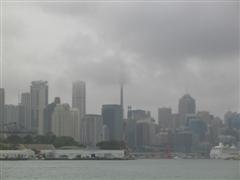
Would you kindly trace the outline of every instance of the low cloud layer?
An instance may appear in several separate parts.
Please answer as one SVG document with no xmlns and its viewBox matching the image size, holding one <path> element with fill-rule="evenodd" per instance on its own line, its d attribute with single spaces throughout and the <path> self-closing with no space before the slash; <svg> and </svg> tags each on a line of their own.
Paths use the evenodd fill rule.
<svg viewBox="0 0 240 180">
<path fill-rule="evenodd" d="M 158 3 L 106 3 L 58 3 L 49 4 L 45 3 L 5 4 L 4 13 L 4 36 L 5 40 L 4 71 L 4 84 L 7 95 L 7 103 L 17 103 L 17 94 L 29 90 L 30 81 L 39 79 L 48 80 L 50 91 L 50 102 L 54 96 L 61 96 L 64 101 L 70 103 L 71 95 L 71 83 L 75 80 L 85 80 L 87 84 L 87 111 L 91 113 L 100 113 L 101 105 L 105 103 L 119 103 L 119 82 L 125 82 L 125 105 L 131 105 L 135 108 L 142 108 L 153 111 L 156 115 L 157 108 L 163 106 L 171 106 L 176 112 L 178 100 L 184 93 L 189 92 L 197 101 L 198 110 L 208 110 L 214 114 L 221 116 L 228 110 L 238 110 L 239 86 L 239 3 L 227 2 L 195 3 L 184 2 L 166 4 L 166 2 Z"/>
</svg>

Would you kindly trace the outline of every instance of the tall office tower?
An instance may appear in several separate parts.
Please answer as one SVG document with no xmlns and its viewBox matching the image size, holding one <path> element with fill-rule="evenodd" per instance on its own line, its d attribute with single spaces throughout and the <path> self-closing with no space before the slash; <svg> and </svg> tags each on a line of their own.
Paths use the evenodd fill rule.
<svg viewBox="0 0 240 180">
<path fill-rule="evenodd" d="M 3 130 L 4 118 L 4 113 L 5 99 L 5 92 L 3 88 L 0 88 L 0 128 L 1 126 L 0 131 Z"/>
<path fill-rule="evenodd" d="M 72 88 L 72 106 L 73 108 L 77 108 L 78 109 L 80 114 L 80 118 L 84 117 L 84 116 L 86 113 L 86 86 L 85 82 L 81 81 L 77 81 L 73 83 Z"/>
<path fill-rule="evenodd" d="M 44 110 L 48 104 L 48 86 L 47 81 L 33 81 L 31 85 L 31 129 L 34 130 L 40 134 L 44 134 Z"/>
<path fill-rule="evenodd" d="M 67 104 L 57 104 L 53 112 L 52 117 L 52 133 L 56 135 L 57 136 L 68 136 L 73 137 L 73 123 L 71 119 L 70 106 Z"/>
<path fill-rule="evenodd" d="M 3 88 L 0 88 L 0 134 L 0 138 L 3 138 L 4 136 L 3 132 L 2 134 L 1 132 L 5 131 L 4 130 L 4 123 L 5 125 L 4 117 L 4 113 L 5 99 L 5 92 Z"/>
<path fill-rule="evenodd" d="M 163 108 L 159 108 L 158 111 L 158 121 L 160 128 L 167 129 L 172 129 L 173 127 L 173 121 L 172 112 L 171 108 L 161 107 Z"/>
<path fill-rule="evenodd" d="M 121 105 L 111 104 L 113 105 L 104 105 L 102 106 L 102 110 L 103 124 L 107 126 L 109 133 L 109 140 L 115 140 L 119 141 L 123 140 L 123 123 L 122 110 Z"/>
<path fill-rule="evenodd" d="M 23 118 L 22 116 L 23 120 L 23 125 L 26 129 L 30 130 L 28 129 L 31 129 L 31 94 L 27 92 L 26 93 L 22 93 L 21 98 L 22 114 Z"/>
<path fill-rule="evenodd" d="M 61 103 L 60 97 L 56 97 L 54 100 L 54 102 L 48 105 L 47 106 L 44 110 L 44 124 L 43 133 L 46 134 L 51 132 L 52 120 L 52 115 L 54 110 L 56 106 L 56 105 Z"/>
<path fill-rule="evenodd" d="M 184 96 L 180 98 L 179 103 L 178 110 L 180 118 L 180 122 L 182 126 L 185 126 L 186 124 L 186 116 L 189 114 L 195 114 L 196 112 L 196 104 L 194 99 L 188 94 L 184 95 Z"/>
<path fill-rule="evenodd" d="M 82 117 L 81 124 L 81 132 L 82 138 L 81 143 L 88 146 L 97 146 L 95 145 L 103 140 L 103 120 L 101 115 L 97 115 L 89 114 L 90 115 L 85 115 L 83 119 Z"/>
</svg>

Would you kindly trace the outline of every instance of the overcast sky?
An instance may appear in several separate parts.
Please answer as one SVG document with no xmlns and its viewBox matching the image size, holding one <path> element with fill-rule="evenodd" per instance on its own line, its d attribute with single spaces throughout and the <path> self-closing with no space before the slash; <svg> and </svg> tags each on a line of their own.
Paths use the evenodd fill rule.
<svg viewBox="0 0 240 180">
<path fill-rule="evenodd" d="M 125 81 L 125 106 L 132 105 L 133 109 L 140 108 L 150 110 L 155 116 L 158 107 L 166 106 L 172 107 L 175 113 L 177 109 L 178 99 L 187 92 L 196 99 L 198 110 L 208 110 L 215 115 L 222 116 L 226 110 L 238 110 L 239 91 L 239 1 L 213 2 L 208 3 L 175 1 L 168 3 L 164 2 L 137 2 L 113 3 L 107 2 L 97 3 L 93 2 L 83 3 L 14 3 L 9 0 L 8 4 L 4 3 L 4 24 L 4 68 L 3 77 L 7 103 L 17 103 L 17 95 L 22 92 L 29 91 L 30 81 L 35 80 L 45 80 L 49 81 L 50 103 L 55 96 L 60 96 L 63 102 L 71 103 L 71 88 L 73 80 L 85 80 L 87 85 L 87 113 L 100 113 L 102 104 L 113 103 L 119 103 L 119 81 Z"/>
</svg>

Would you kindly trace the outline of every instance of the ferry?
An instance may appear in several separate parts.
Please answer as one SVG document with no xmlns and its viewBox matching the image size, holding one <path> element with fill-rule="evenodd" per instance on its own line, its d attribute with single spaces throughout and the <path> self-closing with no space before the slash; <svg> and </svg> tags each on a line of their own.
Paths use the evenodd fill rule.
<svg viewBox="0 0 240 180">
<path fill-rule="evenodd" d="M 212 148 L 210 152 L 210 158 L 213 159 L 225 159 L 223 160 L 232 159 L 239 159 L 240 155 L 240 153 L 239 149 L 235 146 L 234 145 L 230 146 L 224 146 L 223 143 L 220 143 L 219 145 Z"/>
</svg>

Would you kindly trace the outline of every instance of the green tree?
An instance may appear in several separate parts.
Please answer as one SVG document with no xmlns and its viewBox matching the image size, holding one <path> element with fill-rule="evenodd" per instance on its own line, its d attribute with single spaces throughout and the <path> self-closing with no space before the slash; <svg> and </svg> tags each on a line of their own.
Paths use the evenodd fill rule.
<svg viewBox="0 0 240 180">
<path fill-rule="evenodd" d="M 100 149 L 115 150 L 126 149 L 126 145 L 124 141 L 103 141 L 97 144 L 97 145 Z"/>
<path fill-rule="evenodd" d="M 8 143 L 13 144 L 19 144 L 23 142 L 23 140 L 20 136 L 14 135 L 10 135 L 12 136 L 8 136 L 6 140 L 7 140 Z"/>
</svg>

